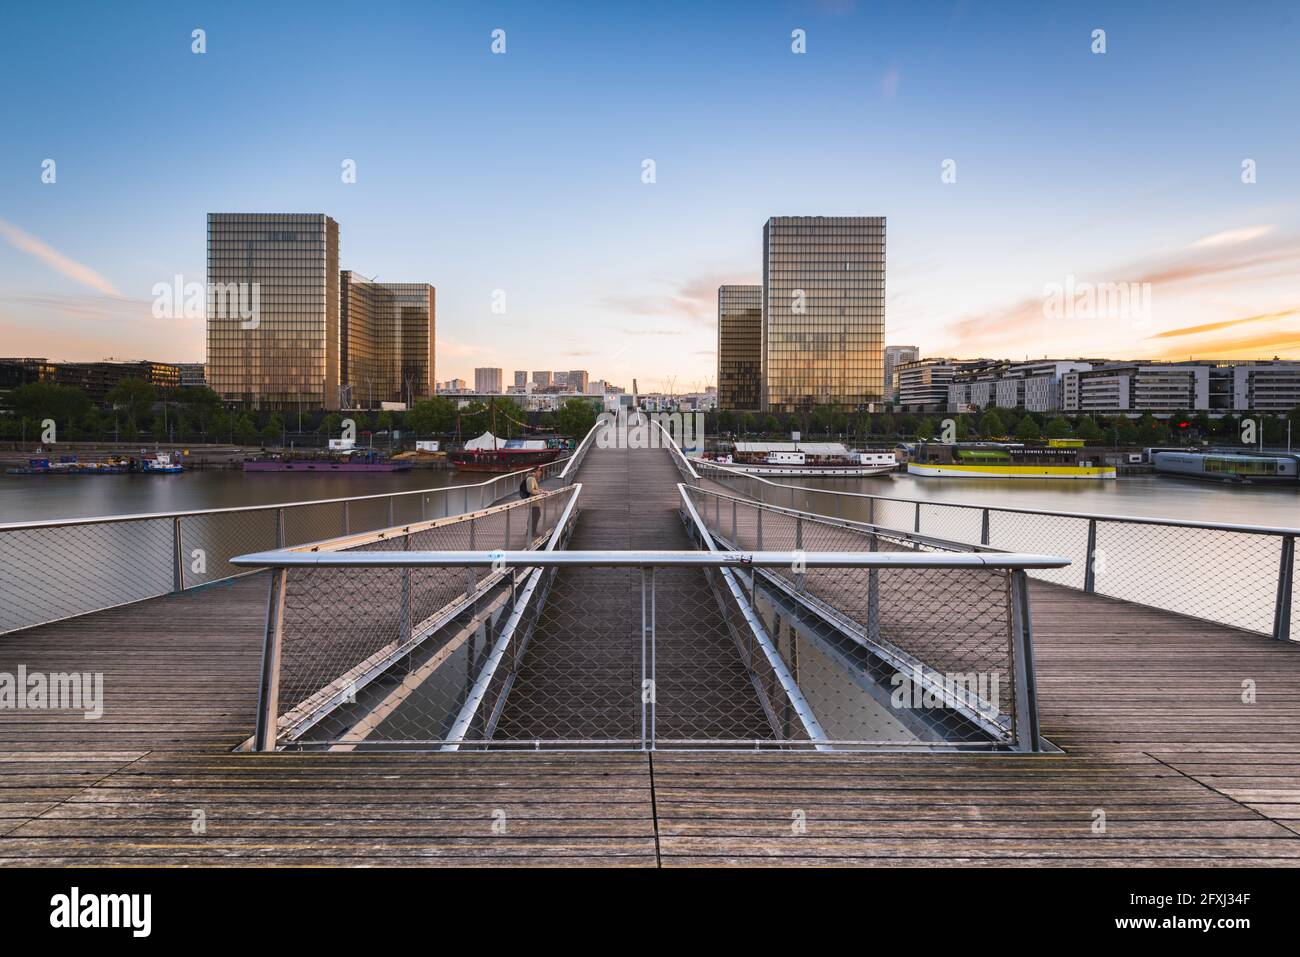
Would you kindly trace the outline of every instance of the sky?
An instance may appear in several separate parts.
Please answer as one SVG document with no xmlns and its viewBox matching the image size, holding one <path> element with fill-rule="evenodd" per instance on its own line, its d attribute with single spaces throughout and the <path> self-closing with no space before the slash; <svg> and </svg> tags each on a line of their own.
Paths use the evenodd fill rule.
<svg viewBox="0 0 1300 957">
<path fill-rule="evenodd" d="M 473 368 L 582 369 L 620 385 L 687 391 L 715 383 L 717 285 L 761 281 L 761 225 L 772 215 L 883 215 L 888 217 L 886 339 L 937 357 L 1300 358 L 1300 8 L 1296 4 L 923 2 L 625 3 L 66 3 L 10 5 L 0 45 L 0 355 L 202 361 L 203 318 L 154 318 L 155 284 L 204 281 L 207 212 L 324 212 L 340 222 L 341 265 L 382 281 L 428 282 L 437 287 L 437 379 L 472 378 Z M 193 53 L 193 30 L 205 30 L 206 53 Z M 505 30 L 505 53 L 492 52 L 493 30 Z M 806 53 L 793 52 L 792 31 L 804 30 Z M 355 161 L 356 182 L 343 182 L 344 161 Z"/>
</svg>

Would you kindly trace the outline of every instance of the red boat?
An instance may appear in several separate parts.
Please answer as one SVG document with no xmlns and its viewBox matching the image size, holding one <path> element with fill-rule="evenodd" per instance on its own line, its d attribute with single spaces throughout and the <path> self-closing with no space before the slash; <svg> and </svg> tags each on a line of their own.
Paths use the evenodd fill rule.
<svg viewBox="0 0 1300 957">
<path fill-rule="evenodd" d="M 507 473 L 545 464 L 555 460 L 561 453 L 561 449 L 518 449 L 503 448 L 499 449 L 460 450 L 448 453 L 448 459 L 458 471 Z"/>
</svg>

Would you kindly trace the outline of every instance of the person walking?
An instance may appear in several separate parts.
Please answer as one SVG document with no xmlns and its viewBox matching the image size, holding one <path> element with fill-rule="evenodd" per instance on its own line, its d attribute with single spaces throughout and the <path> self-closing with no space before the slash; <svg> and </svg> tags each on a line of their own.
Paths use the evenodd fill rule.
<svg viewBox="0 0 1300 957">
<path fill-rule="evenodd" d="M 540 484 L 542 472 L 540 466 L 529 473 L 521 486 L 521 497 L 526 499 L 540 496 L 542 492 Z M 541 507 L 535 504 L 530 508 L 529 537 L 529 543 L 538 535 L 541 515 Z"/>
</svg>

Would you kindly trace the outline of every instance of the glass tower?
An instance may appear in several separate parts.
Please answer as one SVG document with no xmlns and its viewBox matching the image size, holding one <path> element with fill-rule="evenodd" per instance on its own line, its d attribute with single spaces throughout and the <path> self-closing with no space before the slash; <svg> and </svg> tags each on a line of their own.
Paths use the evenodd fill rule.
<svg viewBox="0 0 1300 957">
<path fill-rule="evenodd" d="M 719 410 L 757 411 L 761 406 L 762 366 L 762 309 L 763 287 L 758 285 L 721 285 L 718 290 L 718 367 L 717 371 L 718 405 Z"/>
<path fill-rule="evenodd" d="M 435 288 L 424 283 L 376 283 L 352 271 L 343 271 L 340 276 L 341 327 L 340 357 L 340 379 L 349 398 L 349 407 L 375 408 L 382 402 L 403 402 L 412 404 L 431 395 L 435 378 Z"/>
<path fill-rule="evenodd" d="M 766 411 L 794 412 L 823 403 L 850 410 L 882 399 L 884 391 L 883 366 L 885 259 L 885 217 L 773 217 L 764 225 L 763 240 L 762 408 Z"/>
<path fill-rule="evenodd" d="M 255 408 L 292 409 L 298 406 L 339 409 L 340 362 L 339 345 L 339 224 L 324 214 L 209 213 L 208 217 L 207 314 L 207 373 L 210 387 L 226 400 L 241 402 Z"/>
</svg>

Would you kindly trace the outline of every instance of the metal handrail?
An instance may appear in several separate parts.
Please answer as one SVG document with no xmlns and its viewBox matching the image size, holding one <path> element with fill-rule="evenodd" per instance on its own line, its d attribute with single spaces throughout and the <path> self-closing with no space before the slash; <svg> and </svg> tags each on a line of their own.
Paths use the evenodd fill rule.
<svg viewBox="0 0 1300 957">
<path fill-rule="evenodd" d="M 0 532 L 46 528 L 67 527 L 91 524 L 104 524 L 253 512 L 355 502 L 440 493 L 479 488 L 511 478 L 519 478 L 533 471 L 536 466 L 505 473 L 501 473 L 481 482 L 449 486 L 438 486 L 327 499 L 314 499 L 253 505 L 153 513 L 142 513 L 9 523 L 0 523 Z M 544 468 L 552 469 L 571 460 L 571 455 L 548 464 Z"/>
<path fill-rule="evenodd" d="M 1278 535 L 1300 535 L 1300 526 L 1265 526 L 1245 524 L 1204 522 L 1168 518 L 1047 510 L 1013 506 L 979 504 L 943 500 L 919 499 L 831 489 L 824 489 L 803 485 L 777 482 L 706 460 L 694 460 L 693 464 L 728 473 L 737 477 L 758 482 L 776 488 L 797 490 L 818 494 L 928 506 L 972 509 L 1066 518 L 1135 524 L 1151 524 L 1212 530 Z M 686 463 L 691 464 L 692 460 L 684 456 Z"/>
<path fill-rule="evenodd" d="M 965 552 L 906 553 L 884 552 L 723 551 L 594 550 L 545 552 L 529 551 L 430 551 L 306 552 L 283 549 L 248 554 L 230 559 L 230 563 L 243 567 L 295 568 L 300 567 L 648 567 L 788 568 L 797 563 L 810 568 L 967 568 L 1004 569 L 1059 568 L 1071 564 L 1068 558 L 1031 553 Z"/>
<path fill-rule="evenodd" d="M 601 424 L 599 418 L 570 456 L 566 457 L 564 467 L 561 471 L 559 477 L 563 481 L 572 482 L 576 477 L 577 472 L 593 438 L 597 429 Z M 573 475 L 569 476 L 572 468 Z"/>
</svg>

